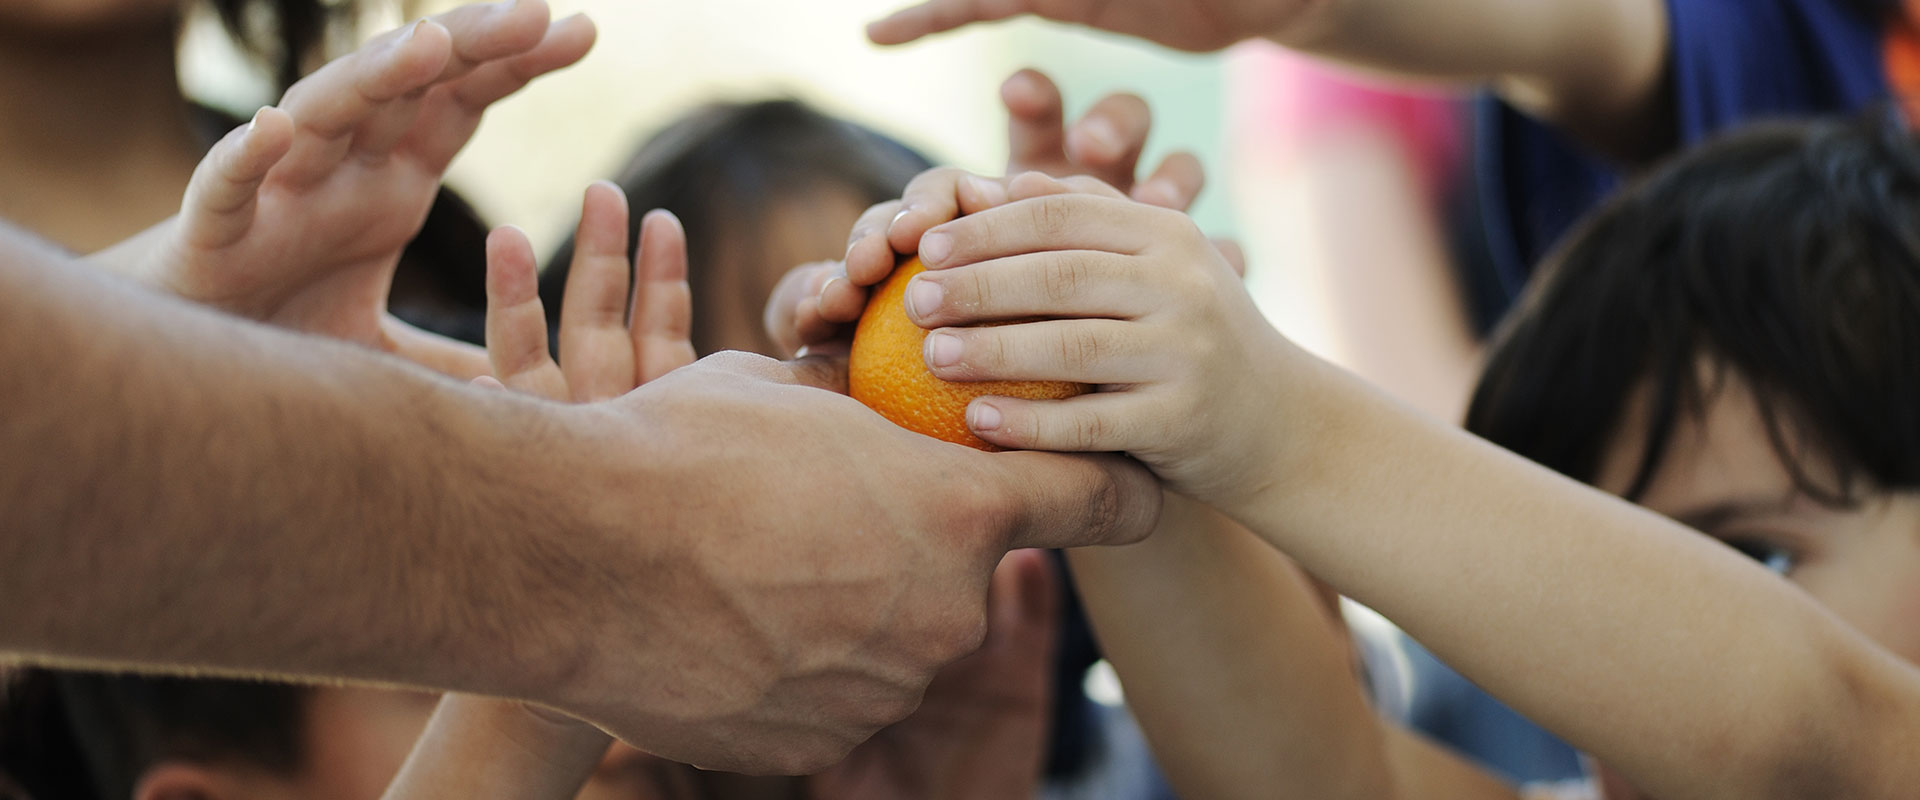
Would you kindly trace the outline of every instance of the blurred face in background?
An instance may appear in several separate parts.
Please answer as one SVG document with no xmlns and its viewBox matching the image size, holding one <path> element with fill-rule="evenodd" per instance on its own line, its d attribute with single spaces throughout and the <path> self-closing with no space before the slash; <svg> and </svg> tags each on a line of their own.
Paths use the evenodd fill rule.
<svg viewBox="0 0 1920 800">
<path fill-rule="evenodd" d="M 171 23 L 185 5 L 180 0 L 0 0 L 0 31 L 52 35 L 74 35 Z"/>
<path fill-rule="evenodd" d="M 808 263 L 839 260 L 845 256 L 848 233 L 869 204 L 851 188 L 820 183 L 803 193 L 788 197 L 769 210 L 758 230 L 731 230 L 720 236 L 706 263 L 689 265 L 692 269 L 708 270 L 704 292 L 695 295 L 696 350 L 702 355 L 725 350 L 739 350 L 784 358 L 763 328 L 763 310 L 773 289 L 790 268 Z"/>
</svg>

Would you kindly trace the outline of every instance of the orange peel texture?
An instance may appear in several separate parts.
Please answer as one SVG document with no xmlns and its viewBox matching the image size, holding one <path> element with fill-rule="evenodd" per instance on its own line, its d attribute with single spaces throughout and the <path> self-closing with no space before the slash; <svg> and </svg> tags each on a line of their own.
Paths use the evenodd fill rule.
<svg viewBox="0 0 1920 800">
<path fill-rule="evenodd" d="M 1062 399 L 1086 393 L 1093 388 L 1085 384 L 1054 381 L 1007 381 L 951 382 L 934 376 L 923 360 L 923 342 L 928 332 L 912 322 L 905 311 L 904 300 L 907 283 L 925 268 L 916 256 L 905 259 L 875 291 L 858 322 L 849 360 L 850 395 L 899 426 L 939 439 L 988 451 L 1001 450 L 975 436 L 965 422 L 965 409 L 975 396 L 1002 396 L 1029 399 Z"/>
</svg>

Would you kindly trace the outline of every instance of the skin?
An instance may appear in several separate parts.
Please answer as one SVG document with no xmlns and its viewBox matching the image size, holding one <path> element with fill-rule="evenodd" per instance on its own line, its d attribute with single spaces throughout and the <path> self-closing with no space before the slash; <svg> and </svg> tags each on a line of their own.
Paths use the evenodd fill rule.
<svg viewBox="0 0 1920 800">
<path fill-rule="evenodd" d="M 580 15 L 553 22 L 543 1 L 463 6 L 370 40 L 362 49 L 328 64 L 291 87 L 278 107 L 262 109 L 253 120 L 217 144 L 195 170 L 179 214 L 93 257 L 95 262 L 175 295 L 270 324 L 356 342 L 465 379 L 487 373 L 484 352 L 410 327 L 386 314 L 386 300 L 402 251 L 424 221 L 447 165 L 469 139 L 486 109 L 538 77 L 578 61 L 595 41 L 593 24 Z"/>
<path fill-rule="evenodd" d="M 618 743 L 588 725 L 521 703 L 449 694 L 430 726 L 415 695 L 324 688 L 314 690 L 309 722 L 326 746 L 309 755 L 324 764 L 292 775 L 271 775 L 239 765 L 169 762 L 146 776 L 157 797 L 189 790 L 200 795 L 371 797 L 399 767 L 399 743 L 430 727 L 406 773 L 390 790 L 396 798 L 423 794 L 544 796 L 676 797 L 711 791 L 729 797 L 788 797 L 802 787 L 692 771 Z M 614 396 L 689 360 L 683 235 L 669 216 L 655 214 L 647 219 L 635 272 L 642 277 L 630 299 L 625 286 L 625 201 L 611 185 L 597 185 L 586 193 L 561 334 L 563 372 L 547 354 L 530 249 L 516 229 L 501 229 L 490 244 L 490 354 L 498 381 L 525 393 L 557 400 L 584 402 Z M 809 780 L 820 796 L 1006 796 L 1029 790 L 1037 773 L 1047 698 L 1046 669 L 1055 621 L 1051 572 L 1031 552 L 1009 558 L 995 574 L 993 625 L 982 650 L 943 671 L 910 721 L 884 730 L 839 765 Z M 772 232 L 771 247 L 791 263 L 818 249 L 817 231 L 796 219 Z M 1040 75 L 1048 94 L 1028 118 L 1015 114 L 1014 135 L 1030 142 L 1048 138 L 1043 126 L 1059 127 L 1059 97 Z M 811 202 L 809 217 L 850 223 L 859 209 Z M 364 777 L 350 786 L 331 776 Z M 405 726 L 404 740 L 387 734 Z"/>
<path fill-rule="evenodd" d="M 1306 598 L 1312 585 L 1291 561 L 1218 516 L 1190 521 L 1197 536 L 1153 536 L 1136 546 L 1071 551 L 1076 580 L 1107 652 L 1129 688 L 1129 699 L 1181 795 L 1206 798 L 1265 797 L 1281 787 L 1303 796 L 1371 798 L 1414 797 L 1512 798 L 1515 791 L 1468 763 L 1373 715 L 1339 656 L 1345 645 Z M 1920 592 L 1920 499 L 1911 492 L 1870 492 L 1857 507 L 1834 508 L 1817 505 L 1796 488 L 1770 442 L 1749 386 L 1735 376 L 1710 398 L 1701 415 L 1680 420 L 1670 449 L 1641 498 L 1644 507 L 1708 535 L 1787 570 L 1785 576 L 1845 622 L 1908 663 L 1920 661 L 1920 648 L 1908 623 Z M 1643 401 L 1635 401 L 1610 445 L 1595 486 L 1616 495 L 1627 488 L 1638 464 L 1644 431 Z M 1617 771 L 1598 767 L 1608 800 L 1644 799 Z M 1161 525 L 1210 513 L 1189 503 L 1169 507 Z M 1199 748 L 1185 730 L 1215 730 L 1214 745 Z M 1172 626 L 1171 614 L 1206 620 L 1209 626 Z M 1203 682 L 1191 677 L 1203 664 L 1219 672 Z"/>
<path fill-rule="evenodd" d="M 1660 797 L 1900 796 L 1912 782 L 1913 719 L 1920 714 L 1920 672 L 1757 565 L 1661 516 L 1583 487 L 1389 401 L 1364 384 L 1293 347 L 1260 317 L 1230 268 L 1184 215 L 1127 201 L 1111 188 L 1029 174 L 1003 183 L 932 172 L 905 199 L 932 216 L 974 213 L 930 228 L 915 218 L 900 218 L 889 231 L 895 241 L 915 243 L 931 269 L 909 288 L 908 313 L 929 330 L 927 361 L 936 374 L 952 379 L 1051 379 L 1101 384 L 1103 391 L 1064 401 L 975 400 L 968 422 L 981 437 L 1008 447 L 1129 452 L 1172 488 L 1221 512 L 1334 587 L 1384 613 L 1467 676 Z M 1018 319 L 1044 320 L 982 329 L 977 323 Z M 1729 671 L 1726 664 L 1763 664 L 1765 671 Z"/>
<path fill-rule="evenodd" d="M 1588 3 L 1533 3 L 1522 0 L 1482 0 L 1445 4 L 1375 0 L 1209 0 L 1200 3 L 1152 0 L 928 0 L 870 24 L 868 35 L 879 44 L 900 44 L 974 23 L 1030 15 L 1132 36 L 1183 50 L 1214 51 L 1247 39 L 1262 38 L 1305 52 L 1366 68 L 1418 79 L 1487 83 L 1521 109 L 1568 129 L 1575 137 L 1605 153 L 1630 161 L 1648 160 L 1675 145 L 1673 126 L 1662 104 L 1667 45 L 1665 10 L 1660 0 L 1610 0 Z"/>
<path fill-rule="evenodd" d="M 92 252 L 125 238 L 175 213 L 181 193 L 205 149 L 192 109 L 176 81 L 176 16 L 182 5 L 178 0 L 8 0 L 0 3 L 0 216 L 77 252 Z"/>
<path fill-rule="evenodd" d="M 979 645 L 989 575 L 1008 548 L 1134 539 L 1146 531 L 1159 502 L 1138 469 L 1117 460 L 957 452 L 902 432 L 829 389 L 843 384 L 832 363 L 784 364 L 742 356 L 710 359 L 613 401 L 566 407 L 445 384 L 362 350 L 248 325 L 105 278 L 8 230 L 0 239 L 5 364 L 44 380 L 10 382 L 0 396 L 7 418 L 0 495 L 22 513 L 0 556 L 0 653 L 39 663 L 338 678 L 488 693 L 556 707 L 678 761 L 750 771 L 810 772 L 911 710 L 934 671 Z M 256 214 L 242 226 L 241 241 L 284 241 L 286 224 L 327 237 L 353 227 L 352 213 Z M 276 164 L 264 124 L 213 157 L 217 190 Z M 300 103 L 286 102 L 289 163 L 314 167 L 309 185 L 329 185 L 346 162 L 302 159 Z M 456 41 L 454 27 L 428 24 L 401 48 Z M 183 220 L 233 209 L 201 201 L 228 193 L 191 194 Z M 954 478 L 900 489 L 896 476 L 919 471 Z M 817 463 L 856 464 L 817 482 Z M 89 591 L 101 575 L 113 575 L 115 592 Z M 317 611 L 309 597 L 337 598 Z M 386 136 L 408 128 L 374 124 Z"/>
<path fill-rule="evenodd" d="M 1150 111 L 1139 97 L 1120 93 L 1102 98 L 1069 127 L 1064 125 L 1064 104 L 1056 85 L 1042 73 L 1029 69 L 1018 72 L 1002 84 L 1002 99 L 1009 112 L 1009 172 L 1036 171 L 1055 176 L 1088 175 L 1130 191 L 1141 202 L 1185 210 L 1205 185 L 1205 175 L 1198 158 L 1184 151 L 1171 154 L 1141 178 L 1138 161 L 1151 127 Z M 917 208 L 903 201 L 873 205 L 855 221 L 839 261 L 804 264 L 789 271 L 774 288 L 763 315 L 765 330 L 780 353 L 812 352 L 843 353 L 851 342 L 852 328 L 865 306 L 868 289 L 891 273 L 899 253 L 913 253 L 913 242 L 892 242 L 887 234 L 896 216 L 913 224 L 932 224 L 952 216 L 936 218 L 937 212 Z M 1240 254 L 1237 244 L 1217 242 L 1224 256 L 1238 264 Z"/>
</svg>

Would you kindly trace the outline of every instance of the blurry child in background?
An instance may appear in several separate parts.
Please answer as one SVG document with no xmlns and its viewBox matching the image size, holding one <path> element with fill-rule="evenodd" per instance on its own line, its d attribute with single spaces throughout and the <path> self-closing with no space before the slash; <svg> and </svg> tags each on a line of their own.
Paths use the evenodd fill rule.
<svg viewBox="0 0 1920 800">
<path fill-rule="evenodd" d="M 202 4 L 181 0 L 126 0 L 110 3 L 0 3 L 0 216 L 79 254 L 97 253 L 173 216 L 196 165 L 224 133 L 245 122 L 184 96 L 176 71 L 178 42 L 188 12 Z M 420 328 L 475 344 L 480 342 L 479 320 L 484 307 L 483 273 L 485 226 L 467 203 L 451 190 L 441 189 L 421 211 L 416 231 L 401 252 L 386 303 L 398 318 Z M 212 0 L 204 4 L 217 15 L 236 45 L 253 57 L 280 93 L 325 59 L 328 38 L 353 39 L 351 24 L 360 3 L 316 0 Z"/>
<path fill-rule="evenodd" d="M 789 268 L 799 264 L 837 259 L 846 251 L 846 232 L 866 207 L 898 196 L 911 178 L 933 165 L 924 155 L 878 132 L 825 114 L 792 99 L 714 104 L 691 111 L 652 136 L 635 152 L 614 180 L 635 208 L 670 210 L 681 222 L 687 234 L 689 281 L 694 299 L 693 342 L 700 355 L 731 349 L 782 356 L 761 325 L 766 296 Z M 555 253 L 541 277 L 541 299 L 551 321 L 557 325 L 574 245 L 570 240 Z M 631 222 L 629 235 L 637 241 L 641 221 Z"/>
</svg>

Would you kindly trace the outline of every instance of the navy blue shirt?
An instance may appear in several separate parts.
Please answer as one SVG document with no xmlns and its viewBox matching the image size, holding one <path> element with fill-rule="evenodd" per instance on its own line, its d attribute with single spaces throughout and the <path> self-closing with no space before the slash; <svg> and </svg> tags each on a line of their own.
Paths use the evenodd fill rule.
<svg viewBox="0 0 1920 800">
<path fill-rule="evenodd" d="M 1669 0 L 1669 71 L 1678 144 L 1684 147 L 1741 122 L 1856 111 L 1885 101 L 1890 97 L 1882 52 L 1883 19 L 1863 7 L 1877 5 L 1869 0 Z M 1564 135 L 1489 97 L 1476 109 L 1476 183 L 1494 280 L 1488 282 L 1499 296 L 1480 299 L 1502 310 L 1516 298 L 1534 267 L 1575 221 L 1620 183 L 1621 169 L 1571 142 Z"/>
</svg>

